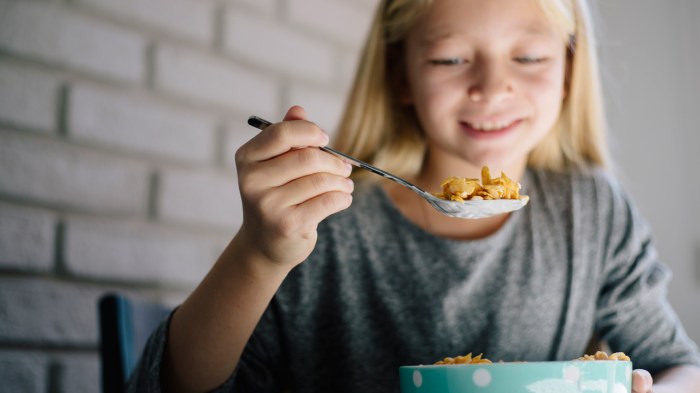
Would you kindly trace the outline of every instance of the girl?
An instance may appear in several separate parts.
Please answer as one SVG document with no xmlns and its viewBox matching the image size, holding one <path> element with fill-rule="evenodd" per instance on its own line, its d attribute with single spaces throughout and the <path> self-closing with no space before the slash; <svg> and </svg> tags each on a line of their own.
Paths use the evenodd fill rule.
<svg viewBox="0 0 700 393">
<path fill-rule="evenodd" d="M 409 190 L 357 172 L 350 181 L 350 166 L 314 147 L 328 144 L 328 136 L 307 119 L 302 108 L 292 107 L 281 122 L 267 128 L 238 150 L 237 161 L 244 216 L 242 227 L 202 283 L 155 333 L 131 382 L 132 390 L 199 391 L 398 392 L 398 366 L 431 363 L 446 356 L 483 352 L 488 358 L 510 361 L 572 360 L 584 354 L 590 337 L 597 335 L 615 350 L 628 353 L 638 368 L 633 378 L 634 392 L 692 392 L 700 385 L 700 355 L 681 327 L 664 295 L 670 273 L 657 259 L 648 226 L 604 169 L 606 154 L 593 38 L 584 0 L 386 0 L 379 5 L 335 147 L 434 191 L 448 176 L 477 177 L 483 164 L 521 181 L 530 205 L 514 213 L 472 221 L 442 216 Z"/>
</svg>

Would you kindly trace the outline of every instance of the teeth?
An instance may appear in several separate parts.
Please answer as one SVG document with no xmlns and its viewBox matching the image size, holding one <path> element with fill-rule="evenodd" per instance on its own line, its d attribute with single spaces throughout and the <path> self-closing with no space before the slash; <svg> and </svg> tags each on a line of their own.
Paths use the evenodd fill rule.
<svg viewBox="0 0 700 393">
<path fill-rule="evenodd" d="M 474 123 L 470 125 L 474 128 L 485 131 L 490 131 L 504 128 L 510 124 L 510 122 L 504 122 L 506 121 L 502 122 L 494 122 Z"/>
</svg>

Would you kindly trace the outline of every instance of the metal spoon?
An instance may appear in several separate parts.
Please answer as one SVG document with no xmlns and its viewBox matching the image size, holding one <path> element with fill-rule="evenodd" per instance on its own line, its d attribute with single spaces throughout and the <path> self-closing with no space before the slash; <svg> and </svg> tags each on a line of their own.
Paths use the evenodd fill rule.
<svg viewBox="0 0 700 393">
<path fill-rule="evenodd" d="M 477 200 L 470 200 L 462 202 L 447 200 L 439 198 L 411 183 L 403 179 L 341 152 L 326 146 L 321 146 L 319 149 L 336 156 L 354 166 L 359 167 L 386 178 L 410 189 L 431 204 L 435 209 L 448 216 L 460 218 L 472 219 L 483 218 L 514 211 L 523 207 L 528 203 L 529 198 L 524 196 L 519 199 Z M 261 130 L 263 130 L 272 123 L 256 116 L 250 116 L 248 120 L 248 124 Z"/>
</svg>

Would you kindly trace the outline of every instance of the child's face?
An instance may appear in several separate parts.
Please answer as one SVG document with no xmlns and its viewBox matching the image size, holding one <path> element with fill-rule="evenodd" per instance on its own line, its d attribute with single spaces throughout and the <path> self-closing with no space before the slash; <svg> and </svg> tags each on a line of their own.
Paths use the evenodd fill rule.
<svg viewBox="0 0 700 393">
<path fill-rule="evenodd" d="M 436 0 L 428 13 L 406 37 L 406 55 L 408 90 L 403 99 L 413 104 L 427 136 L 430 152 L 465 160 L 475 166 L 490 164 L 502 168 L 525 160 L 527 155 L 547 133 L 557 120 L 563 100 L 566 62 L 566 48 L 563 38 L 548 21 L 534 0 Z"/>
</svg>

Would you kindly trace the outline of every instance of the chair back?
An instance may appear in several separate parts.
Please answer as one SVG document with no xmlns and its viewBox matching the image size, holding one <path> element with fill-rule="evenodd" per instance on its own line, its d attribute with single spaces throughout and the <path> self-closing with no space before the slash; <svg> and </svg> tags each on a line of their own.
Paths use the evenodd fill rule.
<svg viewBox="0 0 700 393">
<path fill-rule="evenodd" d="M 102 387 L 104 393 L 110 393 L 123 392 L 126 382 L 134 369 L 150 335 L 168 315 L 171 309 L 160 304 L 130 299 L 121 294 L 109 293 L 102 296 L 99 301 L 100 356 L 102 365 Z"/>
</svg>

